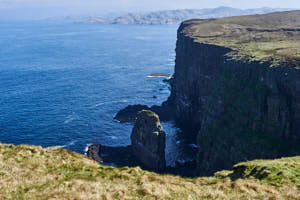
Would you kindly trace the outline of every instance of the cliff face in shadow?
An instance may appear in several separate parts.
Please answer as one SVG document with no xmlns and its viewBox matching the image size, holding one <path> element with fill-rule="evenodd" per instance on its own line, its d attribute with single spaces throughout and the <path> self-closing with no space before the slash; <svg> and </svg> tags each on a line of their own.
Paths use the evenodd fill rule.
<svg viewBox="0 0 300 200">
<path fill-rule="evenodd" d="M 284 37 L 280 38 L 283 34 L 290 34 L 279 28 L 285 24 L 276 24 L 268 29 L 260 29 L 264 25 L 256 23 L 253 16 L 241 18 L 226 18 L 219 24 L 213 20 L 195 20 L 182 23 L 178 31 L 178 38 L 176 50 L 176 63 L 174 77 L 172 81 L 172 91 L 168 102 L 173 104 L 176 113 L 177 123 L 187 134 L 197 137 L 197 144 L 199 148 L 197 159 L 197 174 L 211 174 L 220 169 L 228 169 L 237 162 L 261 158 L 275 158 L 290 155 L 296 155 L 300 153 L 300 75 L 298 57 L 294 54 L 290 57 L 277 54 L 273 56 L 273 52 L 266 52 L 262 60 L 257 54 L 261 44 L 273 44 L 277 45 L 279 40 L 284 42 Z M 265 19 L 265 24 L 270 19 L 278 17 L 287 21 L 294 21 L 299 18 L 300 12 L 286 13 L 281 14 L 277 13 L 273 16 L 257 16 Z M 250 50 L 249 41 L 258 35 L 262 37 L 261 41 L 256 41 L 257 49 L 246 56 L 234 56 L 241 52 L 239 48 L 245 44 L 243 51 Z M 288 43 L 300 35 L 294 27 L 290 37 Z M 236 34 L 234 38 L 227 37 L 228 29 Z M 268 32 L 278 27 L 281 33 Z M 249 26 L 261 30 L 253 33 Z M 289 27 L 300 26 L 296 24 L 289 24 Z M 206 35 L 200 35 L 203 28 Z M 244 35 L 237 35 L 238 31 Z M 287 47 L 286 52 L 292 50 Z M 211 27 L 211 32 L 206 29 Z M 217 41 L 214 45 L 214 37 Z"/>
</svg>

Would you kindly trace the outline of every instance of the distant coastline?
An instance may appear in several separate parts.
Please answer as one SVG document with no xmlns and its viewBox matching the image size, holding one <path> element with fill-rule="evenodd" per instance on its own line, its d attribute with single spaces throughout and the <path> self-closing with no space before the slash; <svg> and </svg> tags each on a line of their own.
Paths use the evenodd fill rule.
<svg viewBox="0 0 300 200">
<path fill-rule="evenodd" d="M 252 9 L 246 9 L 246 10 L 228 7 L 216 7 L 218 8 L 200 9 L 189 9 L 171 10 L 159 11 L 144 13 L 130 13 L 118 16 L 100 16 L 84 18 L 80 20 L 78 18 L 74 20 L 79 23 L 96 24 L 127 24 L 150 25 L 177 25 L 184 21 L 188 19 L 192 19 L 196 18 L 200 19 L 217 18 L 225 17 L 246 15 L 261 14 L 265 14 L 275 12 L 293 10 L 286 8 L 267 8 L 267 7 Z M 70 21 L 70 17 L 65 17 L 69 19 Z"/>
</svg>

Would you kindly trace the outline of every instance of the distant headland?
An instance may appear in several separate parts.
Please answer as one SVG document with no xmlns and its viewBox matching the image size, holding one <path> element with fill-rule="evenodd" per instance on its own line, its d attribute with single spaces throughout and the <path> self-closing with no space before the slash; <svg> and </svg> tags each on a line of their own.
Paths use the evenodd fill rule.
<svg viewBox="0 0 300 200">
<path fill-rule="evenodd" d="M 113 24 L 129 24 L 152 25 L 177 25 L 184 21 L 188 19 L 192 19 L 196 18 L 201 19 L 218 18 L 222 17 L 239 16 L 243 15 L 264 14 L 281 11 L 285 11 L 292 10 L 287 8 L 286 9 L 282 8 L 267 8 L 267 7 L 252 9 L 246 9 L 246 10 L 228 7 L 216 7 L 218 8 L 196 9 L 189 9 L 169 10 L 159 11 L 144 13 L 131 13 L 125 14 L 118 16 L 99 16 L 91 17 L 80 20 L 76 19 L 76 21 L 83 23 Z"/>
</svg>

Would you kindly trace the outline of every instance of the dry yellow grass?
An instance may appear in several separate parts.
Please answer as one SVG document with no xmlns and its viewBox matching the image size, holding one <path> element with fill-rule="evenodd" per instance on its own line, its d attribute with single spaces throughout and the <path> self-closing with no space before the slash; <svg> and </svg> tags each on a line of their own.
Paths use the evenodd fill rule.
<svg viewBox="0 0 300 200">
<path fill-rule="evenodd" d="M 55 199 L 149 199 L 300 199 L 300 185 L 299 174 L 292 174 L 299 172 L 300 166 L 300 157 L 291 158 L 274 161 L 254 161 L 249 163 L 249 168 L 242 170 L 248 163 L 243 163 L 235 167 L 236 171 L 225 171 L 217 173 L 215 177 L 185 178 L 169 175 L 161 175 L 136 168 L 115 168 L 100 165 L 84 156 L 67 150 L 55 148 L 50 148 L 44 149 L 40 147 L 22 145 L 18 146 L 0 144 L 0 199 L 25 199 L 32 200 Z M 287 167 L 283 172 L 284 176 L 273 177 L 271 168 L 270 176 L 260 179 L 251 176 L 251 171 L 257 166 L 261 167 L 266 162 L 266 171 L 270 162 L 270 166 L 276 163 Z"/>
</svg>

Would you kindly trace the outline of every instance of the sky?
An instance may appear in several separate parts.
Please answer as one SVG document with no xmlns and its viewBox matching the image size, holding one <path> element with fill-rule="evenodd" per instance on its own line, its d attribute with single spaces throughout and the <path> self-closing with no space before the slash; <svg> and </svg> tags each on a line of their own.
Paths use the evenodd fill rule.
<svg viewBox="0 0 300 200">
<path fill-rule="evenodd" d="M 142 12 L 159 10 L 193 8 L 213 8 L 221 6 L 227 6 L 237 8 L 244 8 L 242 9 L 251 8 L 267 7 L 278 8 L 291 8 L 300 9 L 300 0 L 0 0 L 0 19 L 4 19 L 15 18 L 15 19 L 22 18 L 26 19 L 33 18 L 39 19 L 40 18 L 60 16 L 77 15 L 87 16 L 90 15 L 100 15 L 108 13 L 127 12 Z"/>
</svg>

